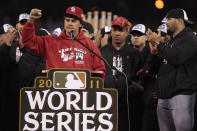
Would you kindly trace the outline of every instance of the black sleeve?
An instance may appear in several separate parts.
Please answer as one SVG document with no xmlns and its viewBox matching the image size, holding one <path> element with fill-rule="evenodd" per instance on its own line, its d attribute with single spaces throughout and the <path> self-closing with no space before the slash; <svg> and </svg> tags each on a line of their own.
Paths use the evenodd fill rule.
<svg viewBox="0 0 197 131">
<path fill-rule="evenodd" d="M 19 49 L 24 53 L 25 53 L 28 52 L 26 53 L 30 52 L 28 48 L 26 47 L 21 48 L 23 49 Z"/>
<path fill-rule="evenodd" d="M 149 44 L 147 42 L 141 53 L 142 55 L 143 65 L 143 69 L 149 70 L 149 64 L 148 66 L 149 62 L 150 52 Z"/>
<path fill-rule="evenodd" d="M 171 48 L 166 46 L 167 45 L 161 44 L 158 45 L 158 50 L 159 56 L 160 56 L 168 61 L 168 63 L 169 63 L 176 66 L 183 64 L 183 63 L 195 54 L 197 53 L 197 39 L 193 37 L 186 37 L 189 35 L 185 36 L 185 38 L 180 41 L 176 46 L 176 47 Z"/>
<path fill-rule="evenodd" d="M 147 64 L 148 66 L 147 67 L 150 73 L 153 74 L 158 74 L 159 68 L 162 61 L 162 58 L 157 55 L 154 55 L 150 54 L 147 59 Z"/>
<path fill-rule="evenodd" d="M 16 62 L 16 53 L 17 43 L 15 42 L 13 43 L 11 44 L 13 45 L 11 45 L 9 54 L 11 59 Z"/>
<path fill-rule="evenodd" d="M 150 53 L 149 43 L 147 41 L 146 44 L 141 53 L 143 58 L 144 63 L 145 62 Z"/>
<path fill-rule="evenodd" d="M 137 71 L 138 71 L 143 68 L 144 63 L 142 54 L 138 51 L 136 50 L 134 54 L 135 58 L 135 62 L 133 63 L 132 64 L 132 70 L 131 68 L 132 73 L 130 74 L 133 74 L 131 78 L 132 80 L 137 81 L 140 79 L 137 75 Z"/>
<path fill-rule="evenodd" d="M 8 54 L 10 47 L 8 46 L 4 43 L 0 46 L 0 52 L 1 56 L 4 55 L 8 55 Z"/>
</svg>

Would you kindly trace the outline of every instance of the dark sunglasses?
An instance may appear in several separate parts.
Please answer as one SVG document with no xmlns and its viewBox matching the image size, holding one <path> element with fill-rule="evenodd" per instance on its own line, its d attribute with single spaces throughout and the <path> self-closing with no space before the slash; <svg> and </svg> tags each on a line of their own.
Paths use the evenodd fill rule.
<svg viewBox="0 0 197 131">
<path fill-rule="evenodd" d="M 161 32 L 161 36 L 165 37 L 167 34 L 163 32 Z M 158 33 L 158 31 L 155 32 Z"/>
<path fill-rule="evenodd" d="M 165 37 L 167 34 L 162 32 L 161 31 L 161 36 Z"/>
<path fill-rule="evenodd" d="M 131 34 L 132 36 L 136 36 L 139 37 L 145 35 L 139 32 L 132 32 Z"/>
<path fill-rule="evenodd" d="M 19 23 L 22 25 L 23 25 L 28 21 L 26 20 L 21 20 Z"/>
</svg>

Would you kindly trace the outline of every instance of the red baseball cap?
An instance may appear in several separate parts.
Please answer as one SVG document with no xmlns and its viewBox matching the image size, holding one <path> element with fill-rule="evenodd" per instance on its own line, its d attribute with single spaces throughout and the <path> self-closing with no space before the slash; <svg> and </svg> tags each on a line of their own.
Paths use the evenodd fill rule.
<svg viewBox="0 0 197 131">
<path fill-rule="evenodd" d="M 72 7 L 68 7 L 65 13 L 65 15 L 70 14 L 68 15 L 73 15 L 79 18 L 80 19 L 82 19 L 83 11 L 82 9 L 76 6 L 70 6 Z"/>
<path fill-rule="evenodd" d="M 122 28 L 127 28 L 131 27 L 131 23 L 125 18 L 123 17 L 119 17 L 115 19 L 112 21 L 112 26 L 116 25 L 121 27 Z"/>
</svg>

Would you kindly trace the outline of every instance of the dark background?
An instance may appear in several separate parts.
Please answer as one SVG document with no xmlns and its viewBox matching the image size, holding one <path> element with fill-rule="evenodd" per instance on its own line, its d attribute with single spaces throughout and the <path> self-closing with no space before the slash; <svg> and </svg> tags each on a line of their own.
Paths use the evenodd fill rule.
<svg viewBox="0 0 197 131">
<path fill-rule="evenodd" d="M 197 0 L 163 0 L 165 4 L 163 9 L 160 10 L 155 7 L 155 0 L 46 0 L 5 0 L 1 1 L 0 8 L 0 22 L 1 26 L 6 23 L 9 23 L 13 25 L 17 22 L 18 17 L 21 13 L 25 12 L 29 13 L 32 8 L 38 8 L 42 10 L 43 16 L 41 20 L 42 26 L 50 30 L 51 30 L 57 26 L 62 26 L 63 22 L 63 16 L 65 11 L 68 6 L 75 5 L 80 6 L 84 11 L 85 14 L 88 11 L 98 10 L 101 11 L 112 11 L 112 13 L 117 15 L 126 17 L 126 18 L 134 23 L 141 23 L 151 28 L 156 28 L 160 23 L 162 19 L 169 10 L 173 8 L 183 8 L 187 12 L 189 19 L 193 20 L 193 21 L 197 22 Z M 197 23 L 191 27 L 195 31 L 197 31 Z"/>
</svg>

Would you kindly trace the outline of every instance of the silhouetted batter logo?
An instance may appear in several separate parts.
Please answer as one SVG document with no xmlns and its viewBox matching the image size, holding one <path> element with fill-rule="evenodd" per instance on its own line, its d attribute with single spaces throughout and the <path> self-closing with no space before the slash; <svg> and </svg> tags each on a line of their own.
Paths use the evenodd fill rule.
<svg viewBox="0 0 197 131">
<path fill-rule="evenodd" d="M 57 88 L 72 89 L 86 89 L 86 74 L 85 72 L 81 72 L 65 71 L 58 71 L 54 72 L 54 77 L 53 75 L 54 81 L 54 88 L 59 89 Z"/>
<path fill-rule="evenodd" d="M 117 114 L 118 110 L 118 94 L 117 90 L 110 88 L 107 89 L 103 88 L 103 79 L 96 77 L 91 77 L 89 70 L 83 70 L 53 69 L 48 72 L 47 77 L 42 76 L 36 78 L 34 87 L 25 87 L 20 90 L 20 96 L 19 131 L 118 131 L 118 116 Z"/>
</svg>

